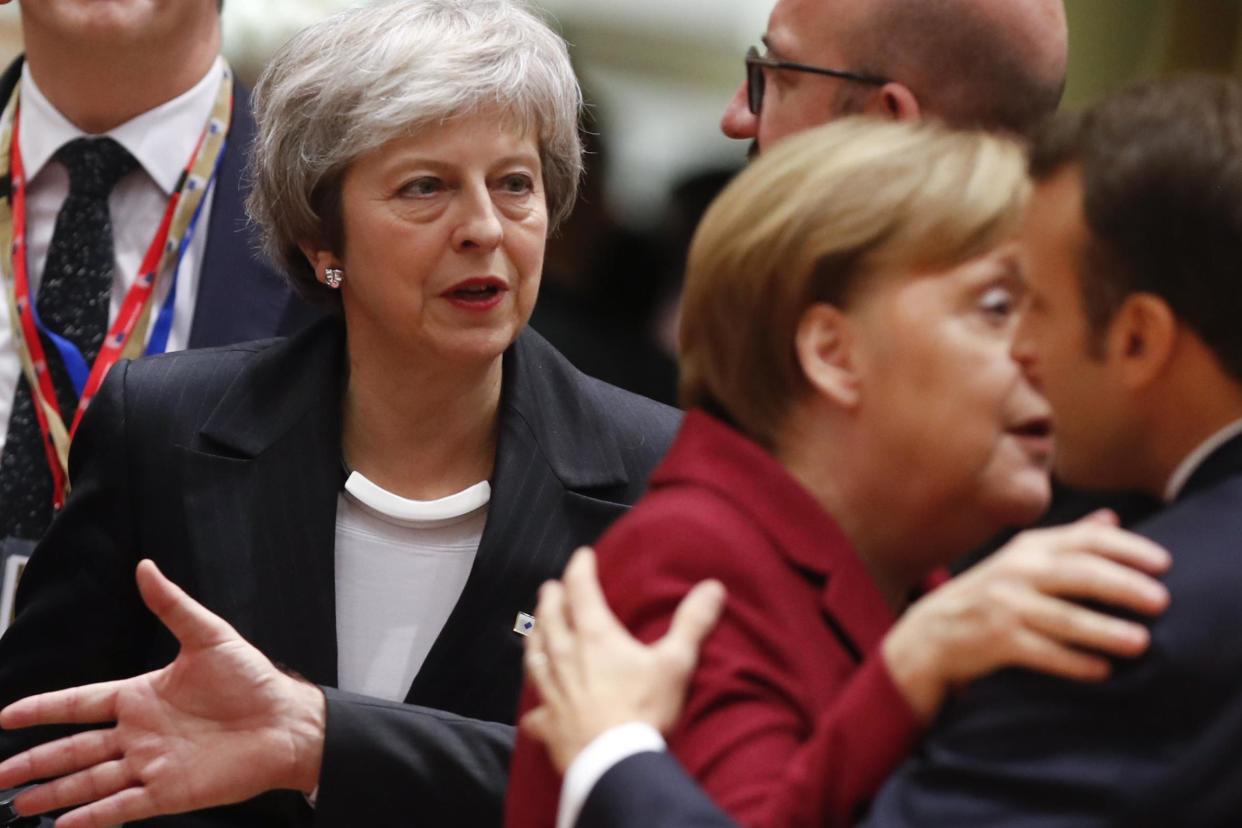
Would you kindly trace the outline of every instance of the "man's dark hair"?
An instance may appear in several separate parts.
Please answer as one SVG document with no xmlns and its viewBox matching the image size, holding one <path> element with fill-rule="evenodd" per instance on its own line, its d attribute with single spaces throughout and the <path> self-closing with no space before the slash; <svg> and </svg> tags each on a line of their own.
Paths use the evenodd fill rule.
<svg viewBox="0 0 1242 828">
<path fill-rule="evenodd" d="M 1086 317 L 1100 349 L 1107 325 L 1126 297 L 1139 291 L 1158 295 L 1213 351 L 1229 373 L 1242 380 L 1242 83 L 1223 77 L 1194 75 L 1136 84 L 1079 113 L 1058 115 L 1037 134 L 1031 150 L 1030 171 L 1035 180 L 1046 180 L 1069 165 L 1077 165 L 1082 175 L 1084 215 L 1090 236 L 1079 273 Z"/>
</svg>

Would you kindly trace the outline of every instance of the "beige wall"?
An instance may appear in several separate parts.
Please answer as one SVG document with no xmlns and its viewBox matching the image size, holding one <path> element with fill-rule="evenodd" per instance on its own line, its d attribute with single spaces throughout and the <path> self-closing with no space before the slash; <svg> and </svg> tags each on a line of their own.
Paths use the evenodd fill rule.
<svg viewBox="0 0 1242 828">
<path fill-rule="evenodd" d="M 1165 75 L 1191 69 L 1242 73 L 1242 0 L 1066 0 L 1071 40 L 1066 102 L 1070 106 L 1087 103 L 1135 78 Z"/>
<path fill-rule="evenodd" d="M 8 65 L 21 51 L 21 36 L 19 20 L 16 3 L 0 7 L 0 67 Z"/>
</svg>

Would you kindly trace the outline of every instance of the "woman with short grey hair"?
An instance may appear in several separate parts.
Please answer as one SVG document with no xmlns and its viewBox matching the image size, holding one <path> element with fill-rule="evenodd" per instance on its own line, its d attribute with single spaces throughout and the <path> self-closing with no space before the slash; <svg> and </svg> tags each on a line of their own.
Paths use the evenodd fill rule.
<svg viewBox="0 0 1242 828">
<path fill-rule="evenodd" d="M 295 36 L 274 58 L 254 92 L 258 126 L 250 207 L 271 252 L 301 294 L 328 309 L 327 318 L 298 337 L 118 364 L 92 405 L 73 447 L 73 493 L 25 571 L 17 620 L 0 643 L 0 705 L 36 693 L 101 681 L 62 723 L 118 722 L 32 751 L 43 777 L 65 776 L 19 799 L 23 811 L 77 806 L 82 824 L 109 824 L 248 799 L 272 787 L 302 791 L 264 796 L 228 810 L 227 825 L 499 824 L 521 670 L 522 644 L 540 582 L 559 573 L 573 547 L 592 540 L 637 497 L 678 423 L 677 412 L 585 377 L 525 326 L 537 296 L 547 232 L 571 209 L 582 164 L 577 122 L 581 99 L 563 41 L 517 0 L 403 0 L 349 10 Z M 132 572 L 146 556 L 220 618 L 189 612 L 149 563 Z M 0 734 L 2 756 L 29 748 L 48 734 Z"/>
<path fill-rule="evenodd" d="M 257 119 L 263 126 L 254 147 L 255 182 L 248 209 L 265 232 L 268 254 L 292 276 L 294 285 L 307 298 L 339 306 L 339 293 L 324 286 L 312 271 L 300 245 L 308 238 L 341 239 L 341 178 L 351 163 L 392 140 L 481 112 L 489 112 L 537 136 L 550 227 L 555 228 L 571 211 L 583 167 L 577 119 L 583 100 L 562 40 L 526 9 L 511 2 L 468 0 L 412 0 L 369 7 L 338 16 L 336 24 L 311 27 L 290 40 L 264 73 L 253 95 Z"/>
</svg>

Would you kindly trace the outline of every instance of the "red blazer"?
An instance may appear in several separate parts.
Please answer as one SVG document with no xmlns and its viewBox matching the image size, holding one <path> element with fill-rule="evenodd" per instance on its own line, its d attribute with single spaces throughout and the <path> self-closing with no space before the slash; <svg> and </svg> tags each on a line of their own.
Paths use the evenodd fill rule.
<svg viewBox="0 0 1242 828">
<path fill-rule="evenodd" d="M 711 577 L 721 580 L 729 591 L 724 616 L 706 643 L 682 718 L 669 740 L 671 750 L 705 789 L 739 824 L 750 826 L 848 826 L 919 737 L 920 726 L 875 651 L 894 618 L 845 536 L 807 491 L 766 451 L 718 420 L 698 411 L 689 414 L 668 455 L 653 475 L 649 492 L 598 544 L 601 579 L 612 608 L 637 637 L 650 642 L 666 632 L 678 601 L 699 581 Z M 505 824 L 511 828 L 554 825 L 560 781 L 542 746 L 520 735 L 513 757 Z M 537 702 L 529 686 L 523 696 L 523 710 Z"/>
</svg>

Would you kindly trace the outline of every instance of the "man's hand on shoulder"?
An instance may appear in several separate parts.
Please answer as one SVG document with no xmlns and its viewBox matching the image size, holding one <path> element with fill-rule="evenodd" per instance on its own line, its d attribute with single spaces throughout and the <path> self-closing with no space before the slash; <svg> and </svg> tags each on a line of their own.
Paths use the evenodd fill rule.
<svg viewBox="0 0 1242 828">
<path fill-rule="evenodd" d="M 527 638 L 526 671 L 540 693 L 541 705 L 523 716 L 520 727 L 545 744 L 562 774 L 576 756 L 599 735 L 622 723 L 643 722 L 666 734 L 679 717 L 689 679 L 695 667 L 702 642 L 714 627 L 724 606 L 724 588 L 716 581 L 706 581 L 696 586 L 680 603 L 667 634 L 649 647 L 634 639 L 608 608 L 597 578 L 593 552 L 588 549 L 577 550 L 565 572 L 563 583 L 549 581 L 541 590 L 534 632 Z"/>
</svg>

